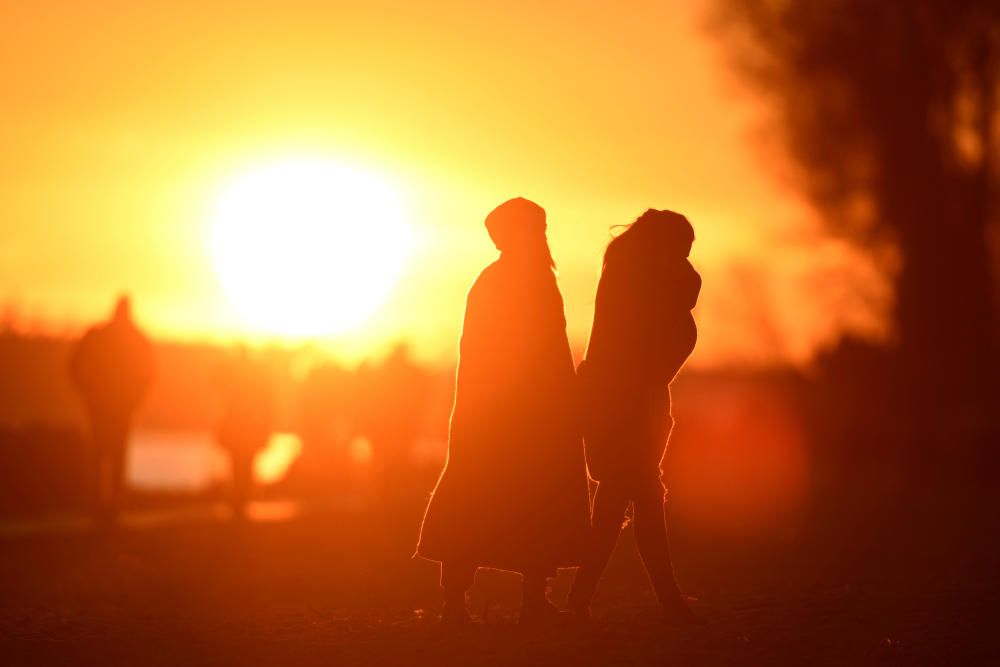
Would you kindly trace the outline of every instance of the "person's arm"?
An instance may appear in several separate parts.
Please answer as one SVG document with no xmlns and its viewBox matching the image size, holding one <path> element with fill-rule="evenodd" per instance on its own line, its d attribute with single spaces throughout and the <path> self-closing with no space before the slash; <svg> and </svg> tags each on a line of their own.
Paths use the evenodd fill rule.
<svg viewBox="0 0 1000 667">
<path fill-rule="evenodd" d="M 663 298 L 658 300 L 658 324 L 657 339 L 659 343 L 656 369 L 660 378 L 668 383 L 672 381 L 691 353 L 696 341 L 696 330 L 693 324 L 691 310 L 696 304 L 701 285 L 701 278 L 689 263 L 685 261 L 682 266 L 668 276 L 664 284 Z"/>
<path fill-rule="evenodd" d="M 702 285 L 702 279 L 700 275 L 689 262 L 685 262 L 683 271 L 679 281 L 679 296 L 684 307 L 688 310 L 693 310 L 697 303 Z"/>
</svg>

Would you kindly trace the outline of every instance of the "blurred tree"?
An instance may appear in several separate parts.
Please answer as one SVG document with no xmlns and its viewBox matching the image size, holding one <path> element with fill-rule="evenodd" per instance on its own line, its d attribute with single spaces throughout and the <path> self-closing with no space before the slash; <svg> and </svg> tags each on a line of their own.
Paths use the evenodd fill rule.
<svg viewBox="0 0 1000 667">
<path fill-rule="evenodd" d="M 893 320 L 907 411 L 914 413 L 923 401 L 959 412 L 991 400 L 991 358 L 994 348 L 994 288 L 987 234 L 995 223 L 998 133 L 997 91 L 1000 54 L 1000 4 L 992 0 L 924 0 L 917 2 L 854 0 L 717 0 L 713 26 L 722 36 L 741 73 L 778 105 L 777 134 L 787 147 L 796 184 L 818 208 L 829 229 L 890 258 L 895 282 Z"/>
</svg>

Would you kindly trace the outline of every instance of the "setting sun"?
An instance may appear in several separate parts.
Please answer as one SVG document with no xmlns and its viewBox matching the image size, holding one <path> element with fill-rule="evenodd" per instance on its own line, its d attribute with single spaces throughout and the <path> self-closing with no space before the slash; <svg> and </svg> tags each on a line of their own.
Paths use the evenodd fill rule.
<svg viewBox="0 0 1000 667">
<path fill-rule="evenodd" d="M 411 232 L 399 194 L 374 173 L 326 159 L 294 159 L 263 165 L 236 175 L 220 193 L 212 219 L 211 246 L 216 269 L 225 291 L 247 327 L 256 333 L 296 336 L 314 336 L 344 331 L 361 323 L 379 307 L 395 284 L 410 250 Z"/>
</svg>

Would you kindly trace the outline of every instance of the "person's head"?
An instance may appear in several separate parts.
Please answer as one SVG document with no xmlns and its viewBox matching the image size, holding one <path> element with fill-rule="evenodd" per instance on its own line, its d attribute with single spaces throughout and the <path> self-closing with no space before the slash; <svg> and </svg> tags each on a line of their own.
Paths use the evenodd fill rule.
<svg viewBox="0 0 1000 667">
<path fill-rule="evenodd" d="M 693 227 L 684 215 L 671 211 L 665 210 L 648 209 L 635 221 L 629 225 L 609 243 L 604 258 L 604 266 L 607 267 L 609 260 L 614 261 L 619 257 L 624 262 L 635 265 L 648 265 L 660 260 L 681 259 L 688 257 L 695 237 Z"/>
<path fill-rule="evenodd" d="M 129 294 L 121 294 L 118 298 L 115 305 L 112 316 L 112 321 L 120 323 L 132 322 L 132 315 L 131 300 Z"/>
<path fill-rule="evenodd" d="M 546 233 L 546 214 L 541 206 L 525 198 L 517 197 L 502 203 L 487 215 L 485 223 L 489 236 L 499 251 L 506 255 L 524 258 L 536 258 L 546 261 L 550 267 L 555 268 L 547 242 Z"/>
</svg>

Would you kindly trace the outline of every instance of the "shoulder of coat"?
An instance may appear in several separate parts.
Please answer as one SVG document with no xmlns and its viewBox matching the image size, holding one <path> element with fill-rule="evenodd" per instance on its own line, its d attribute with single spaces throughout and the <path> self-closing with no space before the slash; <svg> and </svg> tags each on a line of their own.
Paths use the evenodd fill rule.
<svg viewBox="0 0 1000 667">
<path fill-rule="evenodd" d="M 477 277 L 470 289 L 470 297 L 474 292 L 491 291 L 502 279 L 501 275 L 503 271 L 498 259 L 486 267 Z"/>
</svg>

